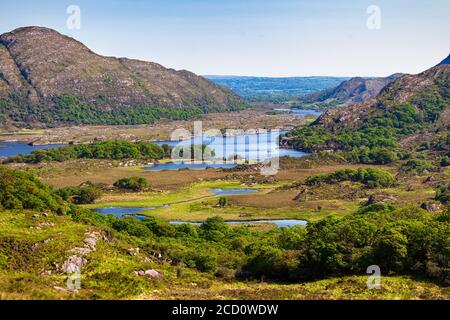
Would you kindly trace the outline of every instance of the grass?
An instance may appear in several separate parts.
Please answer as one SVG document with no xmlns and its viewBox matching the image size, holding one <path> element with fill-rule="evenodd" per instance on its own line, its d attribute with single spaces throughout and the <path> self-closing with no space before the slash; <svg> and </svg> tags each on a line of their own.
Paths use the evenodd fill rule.
<svg viewBox="0 0 450 320">
<path fill-rule="evenodd" d="M 0 299 L 167 299 L 250 299 L 254 300 L 269 299 L 283 300 L 322 299 L 450 299 L 449 290 L 424 280 L 400 276 L 395 277 L 387 276 L 381 278 L 381 290 L 368 290 L 366 284 L 368 275 L 360 275 L 332 278 L 304 283 L 286 284 L 257 281 L 228 281 L 219 279 L 209 274 L 185 267 L 181 273 L 177 267 L 164 260 L 148 260 L 141 254 L 130 254 L 130 249 L 140 246 L 125 236 L 116 233 L 111 241 L 99 241 L 95 251 L 87 255 L 87 263 L 81 274 L 81 289 L 75 293 L 58 289 L 66 287 L 67 275 L 59 272 L 43 275 L 39 273 L 43 270 L 52 270 L 52 263 L 60 264 L 71 254 L 67 251 L 76 246 L 82 246 L 85 232 L 97 229 L 73 221 L 69 218 L 50 215 L 36 217 L 34 212 L 2 211 L 0 215 L 0 257 L 6 253 L 10 260 L 5 264 L 0 262 Z M 154 268 L 164 275 L 164 279 L 149 279 L 133 276 L 132 271 Z M 9 237 L 21 242 L 21 246 L 5 249 L 5 241 Z M 38 229 L 29 228 L 45 221 L 55 223 L 53 227 Z M 35 250 L 25 250 L 29 245 L 40 244 Z M 21 264 L 19 258 L 27 263 Z M 53 239 L 47 243 L 43 240 Z M 13 264 L 11 256 L 15 259 Z"/>
<path fill-rule="evenodd" d="M 332 214 L 340 216 L 355 210 L 357 206 L 350 202 L 334 200 L 321 200 L 309 202 L 305 205 L 292 201 L 294 194 L 290 194 L 288 198 L 279 199 L 280 192 L 271 192 L 283 183 L 257 185 L 258 193 L 242 195 L 228 195 L 229 205 L 223 208 L 217 206 L 219 195 L 212 194 L 209 190 L 218 188 L 225 189 L 231 189 L 250 188 L 237 181 L 206 181 L 192 184 L 175 191 L 156 192 L 135 194 L 131 193 L 122 193 L 105 195 L 97 204 L 85 206 L 91 209 L 109 207 L 126 207 L 155 208 L 151 210 L 140 212 L 140 214 L 152 216 L 164 220 L 195 221 L 203 221 L 212 216 L 220 216 L 227 220 L 288 219 L 300 219 L 310 221 L 316 221 L 327 215 Z M 245 202 L 252 202 L 246 206 Z"/>
<path fill-rule="evenodd" d="M 407 277 L 381 277 L 381 289 L 367 289 L 367 276 L 349 276 L 347 277 L 340 277 L 299 284 L 277 284 L 261 282 L 235 282 L 231 283 L 213 282 L 206 288 L 194 288 L 187 286 L 178 286 L 176 290 L 164 288 L 156 291 L 149 295 L 139 297 L 145 299 L 178 299 L 182 300 L 193 299 L 202 299 L 206 300 L 219 299 L 266 300 L 264 299 L 286 300 L 361 299 L 390 299 L 394 300 L 401 299 L 449 299 L 449 291 L 432 283 Z"/>
<path fill-rule="evenodd" d="M 22 129 L 22 130 L 11 132 L 6 132 L 0 131 L 0 136 L 15 136 L 15 135 L 19 136 L 38 135 L 42 135 L 46 132 L 43 130 L 36 130 Z"/>
</svg>

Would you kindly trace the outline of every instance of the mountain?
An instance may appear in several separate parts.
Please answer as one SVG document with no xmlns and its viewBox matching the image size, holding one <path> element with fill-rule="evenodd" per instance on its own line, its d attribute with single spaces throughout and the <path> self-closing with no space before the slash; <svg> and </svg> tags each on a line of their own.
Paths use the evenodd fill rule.
<svg viewBox="0 0 450 320">
<path fill-rule="evenodd" d="M 383 88 L 377 96 L 362 103 L 328 110 L 309 126 L 296 128 L 290 133 L 291 139 L 287 139 L 293 147 L 301 150 L 312 151 L 328 150 L 343 151 L 350 160 L 365 163 L 389 163 L 408 150 L 426 150 L 442 155 L 450 155 L 450 137 L 448 133 L 450 129 L 450 65 L 444 64 L 432 68 L 416 75 L 404 75 Z"/>
<path fill-rule="evenodd" d="M 343 82 L 336 87 L 323 90 L 308 95 L 302 99 L 302 102 L 307 103 L 320 103 L 331 106 L 336 105 L 343 105 L 348 104 L 361 103 L 377 95 L 388 84 L 404 75 L 399 73 L 387 77 L 373 78 L 369 78 L 355 77 Z"/>
<path fill-rule="evenodd" d="M 437 65 L 449 65 L 450 63 L 450 53 L 449 56 L 448 56 Z"/>
<path fill-rule="evenodd" d="M 150 122 L 160 117 L 186 118 L 210 111 L 219 111 L 234 110 L 243 106 L 239 97 L 229 90 L 191 72 L 184 70 L 178 71 L 166 68 L 156 63 L 123 58 L 106 57 L 94 53 L 81 43 L 52 29 L 40 27 L 25 27 L 0 35 L 0 114 L 5 122 L 12 122 L 17 124 L 32 123 L 58 124 L 63 123 L 96 123 L 129 124 Z"/>
<path fill-rule="evenodd" d="M 277 102 L 285 102 L 297 100 L 307 94 L 321 90 L 335 87 L 344 81 L 350 78 L 338 77 L 315 76 L 313 77 L 264 77 L 242 76 L 225 76 L 209 75 L 205 77 L 217 84 L 227 87 L 234 92 L 250 101 Z"/>
</svg>

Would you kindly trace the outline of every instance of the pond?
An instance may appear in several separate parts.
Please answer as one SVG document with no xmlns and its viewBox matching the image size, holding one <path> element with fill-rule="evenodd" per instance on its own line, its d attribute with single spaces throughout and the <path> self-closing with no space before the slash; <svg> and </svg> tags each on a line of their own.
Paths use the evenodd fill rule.
<svg viewBox="0 0 450 320">
<path fill-rule="evenodd" d="M 16 156 L 20 154 L 26 155 L 32 153 L 32 151 L 38 150 L 51 149 L 63 146 L 63 144 L 58 144 L 36 145 L 30 145 L 25 142 L 0 142 L 0 157 L 9 157 Z"/>
<path fill-rule="evenodd" d="M 148 216 L 140 215 L 138 213 L 156 209 L 153 207 L 142 208 L 138 207 L 106 207 L 102 208 L 98 208 L 93 210 L 94 211 L 101 214 L 108 215 L 113 215 L 120 218 L 131 216 L 141 220 L 142 220 L 149 217 Z"/>
<path fill-rule="evenodd" d="M 226 221 L 226 223 L 231 225 L 244 224 L 266 223 L 270 223 L 274 224 L 279 228 L 285 227 L 287 228 L 292 227 L 298 225 L 305 226 L 307 225 L 307 221 L 303 220 L 287 219 L 270 219 L 266 220 L 253 220 L 231 221 Z M 175 225 L 188 224 L 198 226 L 199 226 L 203 223 L 197 222 L 192 222 L 174 221 L 170 221 L 170 223 Z"/>
<path fill-rule="evenodd" d="M 254 189 L 211 189 L 210 192 L 211 192 L 215 195 L 234 195 L 249 194 L 258 192 L 258 190 Z"/>
</svg>

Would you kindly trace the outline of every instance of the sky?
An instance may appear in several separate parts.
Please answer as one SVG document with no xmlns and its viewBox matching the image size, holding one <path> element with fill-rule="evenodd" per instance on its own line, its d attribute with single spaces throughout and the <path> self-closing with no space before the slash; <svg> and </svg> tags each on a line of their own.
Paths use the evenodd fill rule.
<svg viewBox="0 0 450 320">
<path fill-rule="evenodd" d="M 19 27 L 33 25 L 49 27 L 79 40 L 96 53 L 108 56 L 125 57 L 153 61 L 174 69 L 186 69 L 202 75 L 293 76 L 386 76 L 396 72 L 417 73 L 437 64 L 450 53 L 450 0 L 170 0 L 39 0 L 0 0 L 0 33 L 7 32 Z M 80 10 L 79 29 L 73 28 L 77 24 L 67 24 L 67 20 L 74 21 L 73 12 L 67 13 L 69 5 L 76 5 Z"/>
</svg>

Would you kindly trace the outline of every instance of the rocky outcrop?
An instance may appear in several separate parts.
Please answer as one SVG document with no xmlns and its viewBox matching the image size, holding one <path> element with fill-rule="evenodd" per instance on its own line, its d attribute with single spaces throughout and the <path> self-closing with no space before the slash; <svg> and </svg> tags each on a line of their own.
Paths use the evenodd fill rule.
<svg viewBox="0 0 450 320">
<path fill-rule="evenodd" d="M 84 246 L 80 247 L 76 247 L 69 250 L 72 255 L 61 264 L 60 271 L 67 273 L 71 273 L 80 272 L 87 262 L 86 256 L 92 252 L 96 250 L 96 245 L 99 240 L 107 240 L 107 236 L 102 233 L 98 232 L 87 232 L 85 235 Z"/>
<path fill-rule="evenodd" d="M 394 196 L 382 194 L 373 194 L 368 197 L 368 200 L 362 203 L 363 206 L 366 206 L 374 204 L 387 203 L 395 203 L 397 199 Z"/>
<path fill-rule="evenodd" d="M 163 279 L 164 278 L 162 274 L 158 271 L 153 269 L 147 269 L 149 270 L 144 270 L 134 271 L 131 275 L 138 276 L 149 278 Z"/>
</svg>

